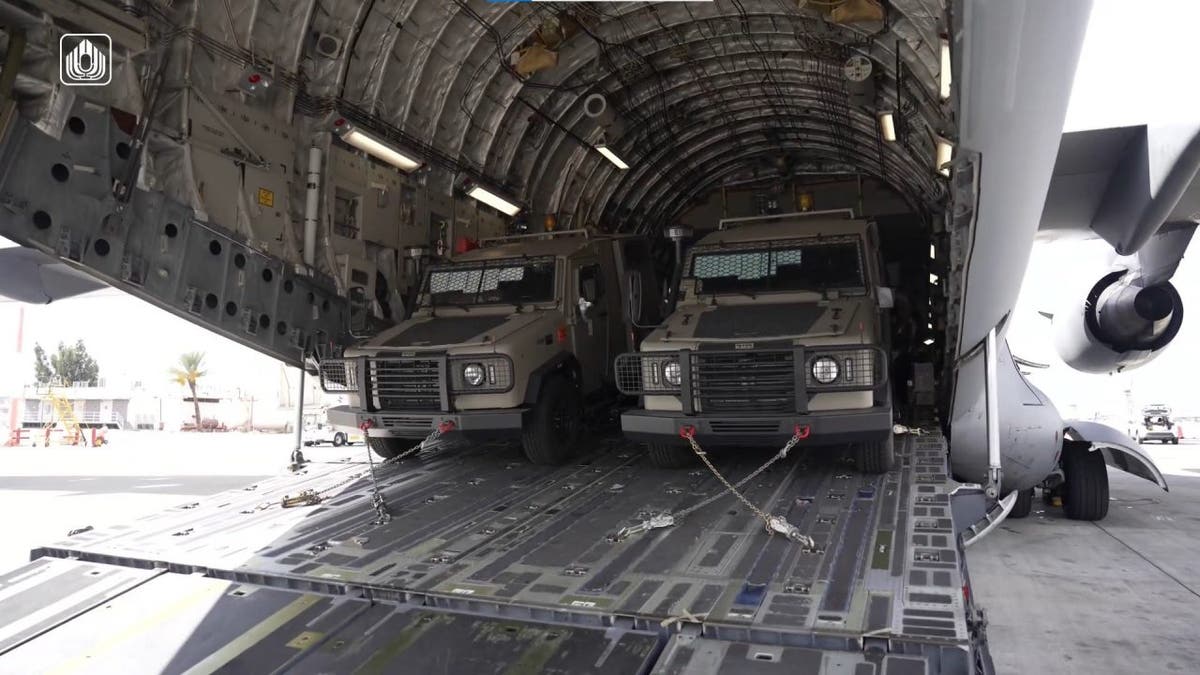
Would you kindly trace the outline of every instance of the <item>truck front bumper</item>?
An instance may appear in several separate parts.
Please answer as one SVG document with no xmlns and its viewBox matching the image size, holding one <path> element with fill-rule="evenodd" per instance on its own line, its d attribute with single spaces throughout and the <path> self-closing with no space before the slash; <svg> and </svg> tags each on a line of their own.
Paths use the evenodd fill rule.
<svg viewBox="0 0 1200 675">
<path fill-rule="evenodd" d="M 524 408 L 448 412 L 402 411 L 370 412 L 350 406 L 339 406 L 328 409 L 329 422 L 334 426 L 360 428 L 365 424 L 370 423 L 369 436 L 422 439 L 445 421 L 453 424 L 453 430 L 469 438 L 490 439 L 500 437 L 519 436 L 528 410 Z"/>
<path fill-rule="evenodd" d="M 782 444 L 792 436 L 797 425 L 808 426 L 811 432 L 804 443 L 812 445 L 837 444 L 885 439 L 892 434 L 893 419 L 890 406 L 877 406 L 860 410 L 824 411 L 805 414 L 763 417 L 723 415 L 689 415 L 679 412 L 636 410 L 626 412 L 621 415 L 622 432 L 630 439 L 651 442 L 680 441 L 683 427 L 694 427 L 697 441 L 713 446 Z"/>
</svg>

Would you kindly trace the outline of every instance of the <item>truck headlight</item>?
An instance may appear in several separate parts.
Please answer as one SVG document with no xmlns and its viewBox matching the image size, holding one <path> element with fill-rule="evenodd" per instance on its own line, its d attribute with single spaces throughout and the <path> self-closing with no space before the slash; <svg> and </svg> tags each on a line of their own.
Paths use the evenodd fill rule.
<svg viewBox="0 0 1200 675">
<path fill-rule="evenodd" d="M 463 366 L 463 377 L 465 382 L 472 386 L 479 386 L 484 383 L 485 373 L 483 366 L 477 363 L 469 363 Z"/>
<path fill-rule="evenodd" d="M 811 374 L 816 381 L 822 384 L 830 384 L 837 380 L 839 373 L 838 363 L 834 358 L 823 356 L 813 360 L 811 364 Z"/>
<path fill-rule="evenodd" d="M 663 378 L 669 385 L 677 387 L 681 385 L 681 367 L 678 360 L 669 360 L 663 364 L 662 368 Z"/>
</svg>

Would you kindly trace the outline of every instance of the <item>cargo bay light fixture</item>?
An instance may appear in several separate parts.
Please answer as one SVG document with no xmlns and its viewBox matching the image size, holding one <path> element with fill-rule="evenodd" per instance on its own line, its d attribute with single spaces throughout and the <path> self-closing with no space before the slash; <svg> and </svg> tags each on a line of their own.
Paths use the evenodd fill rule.
<svg viewBox="0 0 1200 675">
<path fill-rule="evenodd" d="M 894 142 L 897 140 L 894 116 L 894 113 L 890 111 L 883 111 L 878 113 L 877 117 L 879 122 L 882 139 L 887 142 Z"/>
<path fill-rule="evenodd" d="M 463 189 L 466 195 L 491 207 L 509 216 L 515 216 L 522 210 L 522 206 L 501 196 L 495 191 L 484 187 L 473 181 L 467 180 L 463 185 Z"/>
<path fill-rule="evenodd" d="M 948 177 L 950 174 L 950 163 L 953 157 L 953 143 L 949 140 L 940 136 L 934 136 L 935 148 L 935 169 L 941 174 Z"/>
<path fill-rule="evenodd" d="M 624 161 L 602 140 L 602 141 L 593 147 L 610 162 L 620 170 L 626 170 L 630 168 L 628 164 Z"/>
<path fill-rule="evenodd" d="M 950 40 L 946 37 L 940 38 L 940 62 L 939 85 L 939 95 L 942 100 L 950 99 L 952 80 L 951 48 Z"/>
<path fill-rule="evenodd" d="M 338 116 L 333 119 L 332 125 L 334 132 L 346 143 L 360 150 L 405 172 L 410 173 L 415 171 L 423 166 L 422 162 L 403 152 L 391 144 L 384 141 L 358 127 L 344 117 Z"/>
</svg>

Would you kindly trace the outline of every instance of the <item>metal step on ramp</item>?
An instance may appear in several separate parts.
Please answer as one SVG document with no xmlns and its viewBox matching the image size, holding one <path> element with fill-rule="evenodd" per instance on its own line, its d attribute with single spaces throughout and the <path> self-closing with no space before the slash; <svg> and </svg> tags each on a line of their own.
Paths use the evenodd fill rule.
<svg viewBox="0 0 1200 675">
<path fill-rule="evenodd" d="M 335 353 L 350 343 L 350 303 L 338 294 L 332 279 L 313 273 L 298 273 L 294 265 L 257 249 L 225 227 L 199 219 L 191 207 L 155 192 L 131 188 L 126 201 L 117 199 L 113 187 L 133 182 L 136 172 L 133 137 L 119 125 L 112 109 L 77 100 L 66 113 L 57 138 L 10 113 L 0 133 L 0 234 L 179 316 L 291 365 L 301 365 L 304 355 L 319 349 Z"/>
<path fill-rule="evenodd" d="M 376 525 L 363 461 L 309 466 L 303 474 L 282 476 L 163 511 L 126 526 L 93 529 L 34 551 L 33 558 L 65 558 L 112 576 L 113 607 L 142 603 L 140 611 L 113 613 L 100 632 L 175 646 L 169 652 L 190 657 L 162 666 L 162 672 L 181 672 L 220 653 L 226 671 L 352 672 L 367 664 L 421 663 L 448 672 L 568 672 L 743 673 L 975 673 L 990 661 L 967 585 L 961 547 L 954 532 L 943 442 L 938 436 L 900 438 L 897 467 L 885 475 L 860 475 L 835 453 L 808 449 L 745 485 L 745 494 L 769 513 L 783 514 L 815 540 L 810 548 L 765 533 L 759 520 L 732 498 L 717 500 L 673 526 L 617 540 L 608 535 L 655 512 L 673 511 L 713 494 L 720 486 L 707 470 L 656 470 L 636 447 L 615 439 L 599 441 L 569 467 L 528 465 L 515 448 L 480 446 L 405 460 L 381 473 L 380 487 L 394 517 Z M 64 602 L 73 585 L 48 584 L 38 607 L 61 603 L 62 620 L 23 630 L 20 645 L 0 642 L 0 672 L 7 658 L 61 660 L 122 652 L 80 625 L 105 615 L 86 592 Z M 770 450 L 713 453 L 714 462 L 734 481 L 757 468 Z M 282 509 L 282 497 L 347 483 L 316 506 Z M 0 615 L 10 626 L 33 588 L 11 593 L 0 585 Z M 256 596 L 263 604 L 253 611 L 236 612 Z M 29 568 L 23 583 L 37 584 Z"/>
</svg>

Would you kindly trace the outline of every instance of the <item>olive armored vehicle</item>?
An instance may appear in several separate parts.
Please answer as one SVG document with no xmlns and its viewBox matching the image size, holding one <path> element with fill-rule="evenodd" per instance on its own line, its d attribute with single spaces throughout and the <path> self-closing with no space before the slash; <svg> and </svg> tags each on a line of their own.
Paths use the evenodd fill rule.
<svg viewBox="0 0 1200 675">
<path fill-rule="evenodd" d="M 871 222 L 852 218 L 850 212 L 791 214 L 722 221 L 720 228 L 697 241 L 684 260 L 676 307 L 669 317 L 641 343 L 639 352 L 621 355 L 616 362 L 620 391 L 641 397 L 642 407 L 622 413 L 622 431 L 631 439 L 645 441 L 654 463 L 666 467 L 684 466 L 694 458 L 686 437 L 714 446 L 770 445 L 801 434 L 808 444 L 852 444 L 862 471 L 884 472 L 893 464 L 892 401 L 888 385 L 888 329 L 884 313 L 891 305 L 891 290 L 880 287 L 881 269 L 877 234 Z"/>
<path fill-rule="evenodd" d="M 580 229 L 486 240 L 483 246 L 428 269 L 412 316 L 361 345 L 346 349 L 343 358 L 323 360 L 320 367 L 324 390 L 350 394 L 351 404 L 329 409 L 331 424 L 365 429 L 368 445 L 382 458 L 393 458 L 436 430 L 470 439 L 519 438 L 529 460 L 539 464 L 556 464 L 566 460 L 581 431 L 589 402 L 614 397 L 613 359 L 618 353 L 635 347 L 639 324 L 654 318 L 640 316 L 643 306 L 652 312 L 658 306 L 648 241 L 641 237 L 597 235 Z"/>
</svg>

